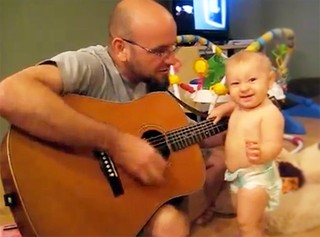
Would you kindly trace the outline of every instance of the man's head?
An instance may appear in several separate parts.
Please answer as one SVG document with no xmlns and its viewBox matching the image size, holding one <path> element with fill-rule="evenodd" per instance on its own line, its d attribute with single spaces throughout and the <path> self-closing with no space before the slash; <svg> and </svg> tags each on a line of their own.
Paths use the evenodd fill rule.
<svg viewBox="0 0 320 237">
<path fill-rule="evenodd" d="M 254 108 L 260 105 L 267 97 L 268 90 L 269 90 L 274 82 L 275 78 L 275 74 L 272 68 L 272 64 L 268 58 L 265 54 L 258 52 L 242 51 L 235 54 L 228 59 L 226 65 L 226 80 L 230 95 L 233 100 L 241 107 L 245 109 L 249 109 Z"/>
<path fill-rule="evenodd" d="M 176 36 L 176 25 L 172 16 L 163 6 L 152 0 L 122 0 L 116 5 L 109 22 L 109 33 L 110 37 L 108 45 L 110 54 L 119 70 L 122 75 L 133 82 L 143 81 L 149 83 L 151 80 L 159 82 L 167 82 L 167 77 L 169 70 L 169 65 L 178 63 L 174 55 Z"/>
</svg>

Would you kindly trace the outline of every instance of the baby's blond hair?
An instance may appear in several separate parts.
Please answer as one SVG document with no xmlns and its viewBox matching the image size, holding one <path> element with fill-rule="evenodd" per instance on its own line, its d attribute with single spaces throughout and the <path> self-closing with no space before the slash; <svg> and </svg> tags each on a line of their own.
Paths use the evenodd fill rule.
<svg viewBox="0 0 320 237">
<path fill-rule="evenodd" d="M 259 52 L 247 51 L 243 50 L 236 53 L 229 58 L 227 59 L 226 66 L 226 71 L 230 69 L 232 70 L 232 66 L 235 62 L 237 64 L 243 62 L 251 62 L 251 61 L 255 62 L 259 62 L 262 68 L 263 67 L 269 71 L 273 71 L 272 66 L 272 64 L 269 58 L 263 53 Z"/>
</svg>

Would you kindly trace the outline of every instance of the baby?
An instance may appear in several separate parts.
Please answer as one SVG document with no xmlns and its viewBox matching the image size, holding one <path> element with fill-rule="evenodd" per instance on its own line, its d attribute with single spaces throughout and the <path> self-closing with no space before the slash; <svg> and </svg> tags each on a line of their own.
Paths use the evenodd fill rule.
<svg viewBox="0 0 320 237">
<path fill-rule="evenodd" d="M 241 51 L 235 54 L 228 59 L 226 65 L 226 83 L 229 90 L 231 101 L 215 108 L 209 116 L 216 122 L 224 115 L 230 114 L 229 122 L 225 145 L 225 159 L 227 170 L 225 174 L 225 180 L 229 181 L 237 214 L 237 220 L 240 231 L 242 237 L 260 237 L 264 236 L 263 225 L 263 217 L 265 210 L 271 210 L 277 206 L 280 198 L 281 190 L 281 181 L 275 161 L 283 146 L 284 119 L 280 111 L 268 98 L 268 92 L 275 80 L 275 73 L 272 69 L 272 64 L 266 55 L 258 52 Z"/>
</svg>

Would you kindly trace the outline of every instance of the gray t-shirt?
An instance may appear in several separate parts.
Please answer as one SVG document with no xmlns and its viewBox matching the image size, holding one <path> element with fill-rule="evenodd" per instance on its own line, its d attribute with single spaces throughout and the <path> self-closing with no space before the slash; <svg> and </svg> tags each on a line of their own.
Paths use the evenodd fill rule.
<svg viewBox="0 0 320 237">
<path fill-rule="evenodd" d="M 119 102 L 127 102 L 140 97 L 147 93 L 147 85 L 143 82 L 135 84 L 121 77 L 120 73 L 115 66 L 108 52 L 107 48 L 100 45 L 95 46 L 91 46 L 74 51 L 66 51 L 40 63 L 41 64 L 52 62 L 56 63 L 60 71 L 63 83 L 63 87 L 62 94 L 72 93 L 89 96 L 110 101 Z M 192 124 L 195 122 L 188 118 Z"/>
<path fill-rule="evenodd" d="M 145 95 L 147 92 L 146 83 L 141 83 L 135 84 L 121 77 L 121 76 L 114 64 L 108 52 L 107 48 L 100 45 L 95 46 L 91 46 L 74 51 L 66 51 L 40 63 L 41 64 L 52 62 L 52 61 L 56 63 L 59 69 L 63 83 L 63 87 L 62 94 L 72 93 L 84 95 L 115 102 L 127 102 Z M 196 122 L 187 117 L 190 124 L 194 124 Z"/>
<path fill-rule="evenodd" d="M 146 84 L 142 83 L 134 84 L 129 81 L 122 78 L 114 64 L 108 52 L 107 48 L 100 45 L 95 46 L 91 46 L 74 51 L 67 51 L 59 54 L 48 60 L 43 61 L 41 64 L 47 63 L 53 61 L 56 63 L 60 71 L 63 83 L 63 94 L 70 93 L 80 94 L 110 101 L 121 102 L 126 102 L 142 96 L 146 94 Z"/>
</svg>

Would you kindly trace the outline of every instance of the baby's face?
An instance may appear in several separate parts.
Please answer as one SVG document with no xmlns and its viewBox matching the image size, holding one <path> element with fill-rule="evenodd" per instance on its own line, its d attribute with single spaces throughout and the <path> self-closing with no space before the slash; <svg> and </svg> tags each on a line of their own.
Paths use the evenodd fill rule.
<svg viewBox="0 0 320 237">
<path fill-rule="evenodd" d="M 227 68 L 226 75 L 227 84 L 229 89 L 229 93 L 232 99 L 238 104 L 240 108 L 247 109 L 251 109 L 256 107 L 260 105 L 267 97 L 267 93 L 271 85 L 270 77 L 271 73 L 267 67 L 263 67 L 259 61 L 255 60 L 251 60 L 243 62 L 237 63 L 233 63 Z"/>
</svg>

